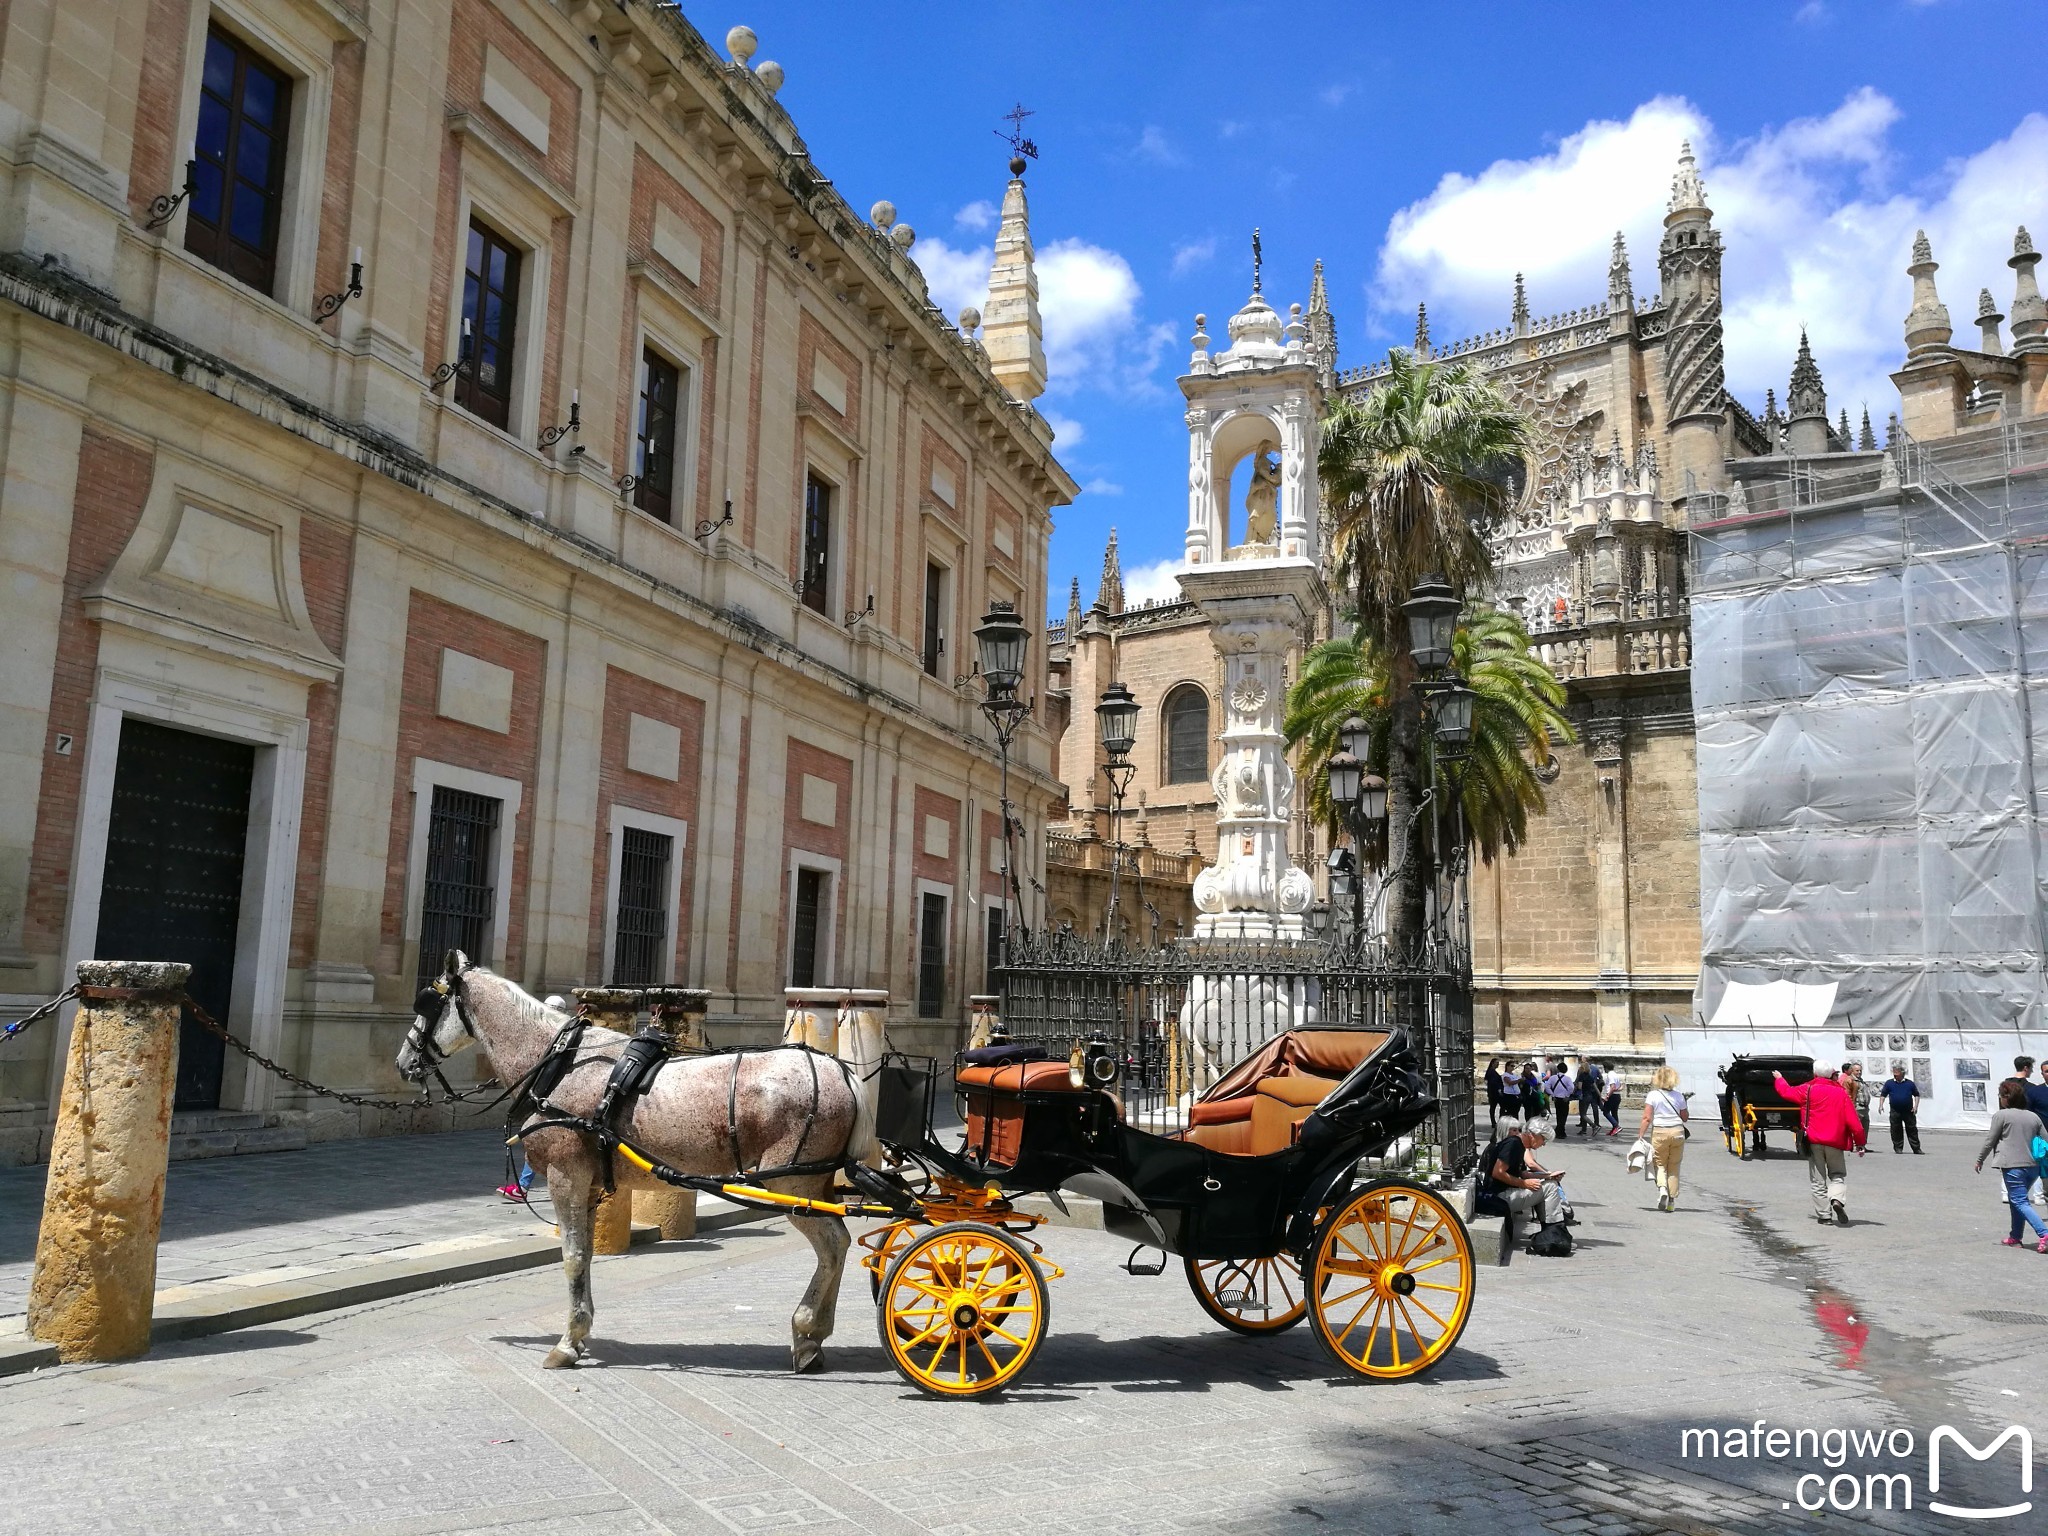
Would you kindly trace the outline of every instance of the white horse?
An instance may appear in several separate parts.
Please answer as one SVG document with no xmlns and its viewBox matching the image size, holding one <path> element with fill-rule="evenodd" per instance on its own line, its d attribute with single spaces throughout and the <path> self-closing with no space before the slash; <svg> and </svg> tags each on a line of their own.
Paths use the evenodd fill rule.
<svg viewBox="0 0 2048 1536">
<path fill-rule="evenodd" d="M 863 1160 L 876 1150 L 873 1118 L 856 1082 L 829 1057 L 793 1047 L 683 1057 L 666 1064 L 617 1127 L 629 1145 L 684 1173 L 755 1181 L 749 1170 L 823 1167 L 761 1181 L 765 1188 L 803 1198 L 828 1198 L 834 1169 L 843 1160 Z M 583 1356 L 594 1318 L 590 1278 L 593 1219 L 604 1176 L 598 1139 L 588 1131 L 545 1123 L 561 1116 L 592 1118 L 627 1036 L 594 1025 L 586 1027 L 563 1074 L 523 1123 L 544 1126 L 525 1136 L 526 1158 L 546 1179 L 559 1227 L 571 1305 L 566 1330 L 543 1363 L 548 1369 L 572 1366 Z M 571 1016 L 547 1007 L 508 979 L 469 964 L 458 950 L 450 953 L 435 986 L 423 992 L 396 1066 L 414 1083 L 469 1043 L 478 1045 L 499 1081 L 518 1085 L 538 1069 Z M 792 1368 L 799 1373 L 822 1369 L 822 1343 L 833 1331 L 837 1293 L 850 1241 L 841 1217 L 792 1214 L 792 1221 L 817 1254 L 815 1273 L 792 1317 Z M 613 1177 L 620 1190 L 667 1186 L 616 1156 Z"/>
</svg>

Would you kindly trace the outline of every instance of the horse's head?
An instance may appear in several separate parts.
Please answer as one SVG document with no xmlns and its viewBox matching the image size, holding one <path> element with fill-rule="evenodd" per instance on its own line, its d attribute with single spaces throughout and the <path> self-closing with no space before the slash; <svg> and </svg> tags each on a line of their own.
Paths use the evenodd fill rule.
<svg viewBox="0 0 2048 1536">
<path fill-rule="evenodd" d="M 448 951 L 440 975 L 419 993 L 415 1001 L 415 1017 L 397 1056 L 396 1067 L 401 1076 L 409 1082 L 421 1082 L 429 1072 L 477 1038 L 467 994 L 465 975 L 473 966 L 459 949 Z"/>
</svg>

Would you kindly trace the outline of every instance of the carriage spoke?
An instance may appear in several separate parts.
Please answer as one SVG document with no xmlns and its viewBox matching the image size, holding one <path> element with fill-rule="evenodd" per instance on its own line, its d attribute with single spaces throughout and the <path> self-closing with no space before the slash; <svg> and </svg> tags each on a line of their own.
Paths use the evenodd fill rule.
<svg viewBox="0 0 2048 1536">
<path fill-rule="evenodd" d="M 1322 1298 L 1325 1308 L 1338 1306 L 1356 1296 L 1365 1293 L 1373 1291 L 1375 1287 L 1370 1283 L 1361 1286 L 1336 1296 Z"/>
<path fill-rule="evenodd" d="M 1375 1310 L 1365 1347 L 1358 1357 L 1363 1363 L 1370 1366 L 1375 1349 L 1380 1326 L 1380 1318 L 1385 1309 L 1383 1297 Z"/>
<path fill-rule="evenodd" d="M 1020 1349 L 1024 1348 L 1029 1340 L 1017 1337 L 998 1325 L 990 1324 L 988 1332 L 1001 1338 Z"/>
<path fill-rule="evenodd" d="M 1405 1300 L 1406 1305 L 1411 1305 L 1422 1311 L 1435 1322 L 1440 1330 L 1447 1333 L 1450 1327 L 1449 1323 L 1439 1316 L 1425 1304 L 1411 1294 Z"/>
<path fill-rule="evenodd" d="M 1340 1341 L 1349 1337 L 1364 1317 L 1368 1309 L 1384 1305 L 1384 1300 L 1376 1292 L 1364 1302 L 1343 1329 L 1337 1331 L 1336 1336 Z"/>
<path fill-rule="evenodd" d="M 1408 1330 L 1416 1348 L 1418 1362 L 1426 1360 L 1433 1346 L 1425 1346 L 1412 1316 L 1407 1310 L 1404 1299 L 1397 1296 L 1393 1301 L 1407 1325 Z"/>
</svg>

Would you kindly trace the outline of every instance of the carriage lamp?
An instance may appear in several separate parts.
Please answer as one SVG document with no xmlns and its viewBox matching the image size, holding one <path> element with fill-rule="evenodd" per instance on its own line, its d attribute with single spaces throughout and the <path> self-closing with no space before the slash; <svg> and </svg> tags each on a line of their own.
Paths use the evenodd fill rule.
<svg viewBox="0 0 2048 1536">
<path fill-rule="evenodd" d="M 1110 684 L 1104 691 L 1096 708 L 1101 743 L 1112 764 L 1121 765 L 1135 745 L 1136 722 L 1141 709 L 1127 686 L 1119 681 Z"/>
<path fill-rule="evenodd" d="M 1359 814 L 1362 821 L 1369 829 L 1374 828 L 1386 820 L 1388 807 L 1388 786 L 1386 780 L 1375 774 L 1366 774 L 1361 781 L 1359 795 Z"/>
<path fill-rule="evenodd" d="M 1416 583 L 1408 600 L 1400 606 L 1408 621 L 1410 649 L 1418 667 L 1425 676 L 1440 675 L 1451 663 L 1453 638 L 1461 606 L 1458 597 L 1443 575 L 1431 572 Z"/>
<path fill-rule="evenodd" d="M 1428 703 L 1437 748 L 1443 758 L 1454 761 L 1463 756 L 1471 743 L 1473 712 L 1477 694 L 1454 678 L 1450 683 L 1431 692 Z"/>
<path fill-rule="evenodd" d="M 1354 714 L 1346 719 L 1339 728 L 1338 736 L 1344 751 L 1348 752 L 1362 763 L 1370 757 L 1371 735 L 1367 722 L 1359 716 Z"/>
<path fill-rule="evenodd" d="M 1013 699 L 1023 677 L 1028 630 L 1011 603 L 1004 601 L 992 601 L 988 612 L 975 630 L 979 667 L 991 701 Z"/>
<path fill-rule="evenodd" d="M 1359 758 L 1347 748 L 1335 754 L 1328 760 L 1327 771 L 1331 800 L 1348 818 L 1360 801 L 1363 765 Z"/>
</svg>

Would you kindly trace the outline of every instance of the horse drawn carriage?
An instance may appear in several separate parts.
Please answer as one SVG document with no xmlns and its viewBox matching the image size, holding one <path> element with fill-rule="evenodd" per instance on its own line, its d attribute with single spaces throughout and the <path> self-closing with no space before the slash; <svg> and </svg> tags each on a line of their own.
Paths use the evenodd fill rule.
<svg viewBox="0 0 2048 1536">
<path fill-rule="evenodd" d="M 1784 1099 L 1775 1088 L 1774 1079 L 1781 1075 L 1794 1086 L 1812 1079 L 1813 1058 L 1802 1056 L 1748 1056 L 1737 1054 L 1730 1065 L 1716 1071 L 1724 1087 L 1717 1096 L 1721 1130 L 1727 1150 L 1744 1159 L 1766 1155 L 1766 1133 L 1774 1130 L 1791 1133 L 1796 1151 L 1804 1157 L 1806 1150 L 1801 1107 Z"/>
<path fill-rule="evenodd" d="M 815 1369 L 832 1323 L 849 1216 L 879 1221 L 861 1240 L 883 1347 L 903 1379 L 935 1397 L 978 1397 L 1015 1383 L 1029 1367 L 1049 1327 L 1048 1279 L 1062 1275 L 1033 1237 L 1045 1216 L 1018 1203 L 1034 1195 L 1060 1206 L 1067 1194 L 1100 1199 L 1106 1230 L 1139 1244 L 1126 1268 L 1157 1275 L 1167 1260 L 1140 1269 L 1138 1252 L 1177 1256 L 1197 1301 L 1215 1322 L 1243 1335 L 1276 1335 L 1307 1319 L 1323 1351 L 1348 1373 L 1398 1380 L 1432 1367 L 1454 1347 L 1470 1314 L 1475 1278 L 1472 1244 L 1459 1212 L 1441 1191 L 1398 1177 L 1361 1177 L 1361 1165 L 1416 1129 L 1434 1110 L 1410 1039 L 1399 1030 L 1295 1028 L 1268 1039 L 1190 1104 L 1185 1128 L 1153 1131 L 1132 1123 L 1116 1090 L 1123 1062 L 1105 1045 L 1049 1060 L 1039 1046 L 966 1054 L 954 1064 L 965 1133 L 945 1138 L 933 1124 L 940 1074 L 935 1060 L 888 1054 L 866 1072 L 804 1046 L 685 1055 L 547 1010 L 513 984 L 451 953 L 444 974 L 423 994 L 398 1065 L 417 1081 L 466 1044 L 480 1044 L 510 1087 L 513 1129 L 555 1200 L 571 1294 L 570 1324 L 545 1364 L 568 1367 L 582 1359 L 594 1312 L 589 1285 L 590 1221 L 601 1192 L 618 1185 L 677 1185 L 787 1212 L 818 1254 L 818 1271 L 792 1319 L 794 1368 Z"/>
</svg>

